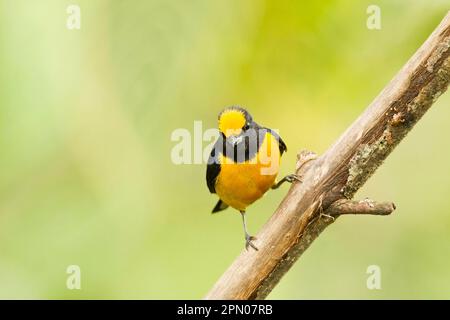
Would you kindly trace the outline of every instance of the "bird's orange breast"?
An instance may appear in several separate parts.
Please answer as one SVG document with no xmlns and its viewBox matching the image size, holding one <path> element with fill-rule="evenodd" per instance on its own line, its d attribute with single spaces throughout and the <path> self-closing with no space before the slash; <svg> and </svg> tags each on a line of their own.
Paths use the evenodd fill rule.
<svg viewBox="0 0 450 320">
<path fill-rule="evenodd" d="M 222 155 L 219 160 L 221 169 L 216 181 L 215 189 L 221 200 L 230 206 L 238 210 L 245 210 L 247 206 L 263 196 L 266 191 L 274 184 L 279 169 L 280 159 L 280 154 L 278 142 L 269 132 L 267 132 L 261 145 L 253 159 L 240 163 L 236 163 Z"/>
</svg>

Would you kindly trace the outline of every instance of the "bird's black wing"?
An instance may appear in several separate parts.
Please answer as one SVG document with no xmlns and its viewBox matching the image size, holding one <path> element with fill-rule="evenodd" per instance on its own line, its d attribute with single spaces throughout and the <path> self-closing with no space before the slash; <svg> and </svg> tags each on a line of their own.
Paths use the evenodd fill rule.
<svg viewBox="0 0 450 320">
<path fill-rule="evenodd" d="M 286 145 L 282 139 L 279 135 L 277 135 L 278 137 L 279 146 L 280 154 L 281 155 L 285 152 L 287 151 L 287 147 Z"/>
<path fill-rule="evenodd" d="M 206 180 L 208 188 L 211 193 L 216 193 L 215 189 L 215 185 L 217 177 L 219 174 L 221 169 L 220 167 L 219 158 L 221 151 L 223 148 L 223 138 L 219 137 L 212 150 L 209 159 L 208 159 L 206 175 Z"/>
<path fill-rule="evenodd" d="M 275 137 L 278 142 L 279 146 L 280 154 L 281 155 L 285 152 L 287 151 L 287 147 L 283 140 L 282 139 L 274 130 L 267 128 L 262 128 L 268 131 Z"/>
</svg>

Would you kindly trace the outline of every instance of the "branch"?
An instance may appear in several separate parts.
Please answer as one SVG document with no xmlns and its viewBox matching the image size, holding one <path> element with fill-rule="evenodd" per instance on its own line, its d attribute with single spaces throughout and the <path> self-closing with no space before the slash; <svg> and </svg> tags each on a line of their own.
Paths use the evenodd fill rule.
<svg viewBox="0 0 450 320">
<path fill-rule="evenodd" d="M 326 215 L 334 218 L 334 217 L 347 214 L 355 214 L 378 215 L 388 215 L 392 213 L 396 208 L 393 203 L 389 202 L 378 203 L 368 199 L 361 201 L 355 201 L 342 199 L 332 203 L 327 210 Z"/>
<path fill-rule="evenodd" d="M 450 78 L 450 12 L 441 23 L 414 55 L 369 106 L 365 111 L 323 155 L 315 159 L 313 154 L 306 152 L 300 154 L 297 173 L 302 175 L 304 183 L 293 183 L 288 193 L 272 216 L 257 235 L 256 245 L 260 251 L 243 251 L 225 272 L 207 295 L 205 299 L 264 299 L 299 257 L 328 225 L 334 222 L 340 216 L 339 210 L 356 212 L 357 202 L 341 202 L 352 198 L 395 147 L 407 134 L 442 93 L 446 91 Z M 361 212 L 374 211 L 364 206 Z M 353 210 L 348 210 L 349 205 Z"/>
</svg>

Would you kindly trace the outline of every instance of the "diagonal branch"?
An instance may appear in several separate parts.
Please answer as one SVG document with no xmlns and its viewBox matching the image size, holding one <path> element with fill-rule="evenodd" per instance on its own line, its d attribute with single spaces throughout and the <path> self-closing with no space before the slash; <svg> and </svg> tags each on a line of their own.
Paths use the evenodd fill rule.
<svg viewBox="0 0 450 320">
<path fill-rule="evenodd" d="M 243 251 L 225 272 L 207 295 L 206 299 L 263 299 L 268 295 L 281 278 L 318 235 L 340 215 L 329 215 L 343 199 L 351 199 L 359 188 L 363 185 L 442 93 L 446 91 L 450 78 L 450 12 L 421 47 L 363 113 L 323 155 L 312 161 L 311 153 L 301 153 L 297 173 L 302 175 L 304 182 L 294 184 L 276 211 L 258 234 L 256 244 L 260 251 Z"/>
</svg>

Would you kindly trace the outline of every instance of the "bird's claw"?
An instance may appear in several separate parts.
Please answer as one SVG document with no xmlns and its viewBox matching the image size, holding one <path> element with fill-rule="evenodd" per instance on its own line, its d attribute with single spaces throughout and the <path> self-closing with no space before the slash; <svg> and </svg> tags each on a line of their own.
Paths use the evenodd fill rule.
<svg viewBox="0 0 450 320">
<path fill-rule="evenodd" d="M 254 245 L 252 241 L 257 239 L 256 237 L 248 235 L 247 234 L 245 238 L 246 242 L 245 247 L 248 252 L 249 246 L 253 248 L 254 250 L 258 251 L 258 248 Z"/>
<path fill-rule="evenodd" d="M 296 181 L 302 183 L 303 181 L 302 182 L 302 177 L 299 175 L 295 174 L 291 174 L 287 176 L 286 175 L 286 180 L 291 183 L 292 183 Z"/>
</svg>

